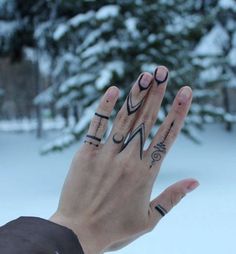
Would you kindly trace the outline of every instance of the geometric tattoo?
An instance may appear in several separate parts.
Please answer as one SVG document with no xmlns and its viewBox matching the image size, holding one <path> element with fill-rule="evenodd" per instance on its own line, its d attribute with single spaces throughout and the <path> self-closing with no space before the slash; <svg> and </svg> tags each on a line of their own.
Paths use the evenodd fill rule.
<svg viewBox="0 0 236 254">
<path fill-rule="evenodd" d="M 101 139 L 95 136 L 91 135 L 86 134 L 88 135 L 85 136 L 91 139 L 93 139 L 100 142 L 101 140 Z"/>
<path fill-rule="evenodd" d="M 96 112 L 95 113 L 96 117 L 97 116 L 108 120 L 110 118 L 107 116 L 103 115 Z"/>
<path fill-rule="evenodd" d="M 114 143 L 118 144 L 124 141 L 124 136 L 118 133 L 115 133 L 112 138 Z"/>
<path fill-rule="evenodd" d="M 144 82 L 142 82 L 141 82 L 144 75 L 145 74 L 142 74 L 139 79 L 138 81 L 138 85 L 140 90 L 140 92 L 144 90 L 147 90 L 150 86 L 152 82 L 152 79 L 149 84 L 146 84 L 145 80 Z M 142 83 L 144 83 L 145 82 L 145 86 L 144 87 Z"/>
<path fill-rule="evenodd" d="M 144 98 L 139 102 L 135 105 L 133 105 L 132 98 L 132 92 L 130 92 L 127 99 L 127 107 L 128 115 L 130 115 L 136 112 L 141 106 L 144 100 Z"/>
<path fill-rule="evenodd" d="M 164 217 L 167 213 L 167 210 L 164 208 L 159 204 L 154 208 Z"/>
<path fill-rule="evenodd" d="M 130 133 L 127 140 L 124 144 L 121 149 L 122 152 L 127 146 L 136 136 L 137 135 L 139 134 L 140 138 L 140 148 L 139 146 L 140 152 L 140 158 L 142 161 L 143 153 L 143 149 L 145 137 L 145 126 L 144 123 L 141 124 L 134 130 Z"/>
<path fill-rule="evenodd" d="M 157 83 L 157 85 L 161 85 L 163 83 L 168 79 L 168 75 L 169 75 L 167 71 L 165 78 L 162 80 L 157 79 L 157 75 L 156 74 L 158 70 L 158 68 L 156 68 L 154 75 L 155 79 Z"/>
<path fill-rule="evenodd" d="M 101 137 L 100 139 L 97 135 L 98 131 L 101 127 L 102 121 L 104 118 L 106 121 L 110 118 L 108 116 L 100 114 L 96 112 L 95 111 L 95 116 L 99 118 L 99 121 L 96 127 L 95 133 L 87 134 L 86 137 L 93 140 L 100 142 L 101 142 Z M 85 140 L 84 143 L 96 146 L 97 148 L 98 146 L 98 144 L 95 144 L 89 140 Z"/>
<path fill-rule="evenodd" d="M 157 144 L 153 147 L 155 149 L 151 155 L 151 160 L 152 158 L 151 165 L 150 164 L 149 168 L 153 168 L 152 167 L 156 162 L 161 160 L 163 154 L 167 153 L 165 152 L 167 151 L 165 142 L 171 130 L 174 125 L 174 121 L 173 121 L 170 126 L 167 132 L 162 141 Z"/>
<path fill-rule="evenodd" d="M 83 142 L 86 144 L 92 145 L 96 147 L 100 146 L 98 145 L 100 144 L 95 144 L 86 140 Z"/>
</svg>

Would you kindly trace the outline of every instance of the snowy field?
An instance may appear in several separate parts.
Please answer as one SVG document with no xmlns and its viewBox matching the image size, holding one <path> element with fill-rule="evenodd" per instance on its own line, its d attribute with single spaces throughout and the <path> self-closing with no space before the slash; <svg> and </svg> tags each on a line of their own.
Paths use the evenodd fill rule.
<svg viewBox="0 0 236 254">
<path fill-rule="evenodd" d="M 202 145 L 196 145 L 182 137 L 180 137 L 163 165 L 162 170 L 154 189 L 153 196 L 170 184 L 180 179 L 188 177 L 195 177 L 200 181 L 201 185 L 195 192 L 191 193 L 169 214 L 163 219 L 153 232 L 143 237 L 118 253 L 123 254 L 143 254 L 154 253 L 177 254 L 205 254 L 209 253 L 220 254 L 224 253 L 231 254 L 236 254 L 236 243 L 235 239 L 236 233 L 236 131 L 229 134 L 224 132 L 220 126 L 208 126 L 206 131 L 200 134 Z M 56 209 L 60 191 L 71 160 L 76 148 L 75 146 L 62 153 L 51 154 L 43 157 L 39 155 L 38 150 L 48 138 L 38 141 L 32 133 L 17 134 L 0 132 L 0 210 L 0 225 L 19 216 L 24 215 L 38 216 L 48 218 Z"/>
</svg>

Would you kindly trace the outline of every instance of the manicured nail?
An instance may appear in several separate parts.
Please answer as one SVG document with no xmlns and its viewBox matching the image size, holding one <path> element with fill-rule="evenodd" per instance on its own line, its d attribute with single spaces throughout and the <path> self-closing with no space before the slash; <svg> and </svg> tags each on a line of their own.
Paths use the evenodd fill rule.
<svg viewBox="0 0 236 254">
<path fill-rule="evenodd" d="M 178 97 L 178 99 L 180 103 L 184 103 L 184 104 L 188 102 L 192 95 L 192 91 L 190 87 L 183 87 L 180 91 Z"/>
<path fill-rule="evenodd" d="M 187 193 L 192 191 L 198 187 L 200 185 L 199 182 L 195 181 L 197 182 L 193 182 L 190 184 L 189 185 L 186 190 Z"/>
<path fill-rule="evenodd" d="M 150 73 L 150 75 L 143 73 L 139 78 L 138 83 L 140 90 L 140 91 L 145 90 L 149 88 L 153 79 L 152 75 Z"/>
<path fill-rule="evenodd" d="M 157 85 L 160 85 L 167 81 L 168 77 L 168 70 L 167 68 L 163 66 L 158 66 L 160 67 L 157 67 L 154 73 L 154 77 L 157 83 Z"/>
</svg>

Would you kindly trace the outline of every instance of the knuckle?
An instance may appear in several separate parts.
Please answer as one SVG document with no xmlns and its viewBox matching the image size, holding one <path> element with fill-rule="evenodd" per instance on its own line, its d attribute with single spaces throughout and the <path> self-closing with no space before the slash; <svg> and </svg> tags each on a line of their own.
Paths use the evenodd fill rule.
<svg viewBox="0 0 236 254">
<path fill-rule="evenodd" d="M 170 202 L 172 207 L 178 203 L 185 195 L 182 191 L 174 190 L 176 191 L 172 191 L 170 197 Z"/>
<path fill-rule="evenodd" d="M 142 118 L 143 118 L 143 121 L 147 124 L 151 126 L 155 123 L 156 119 L 156 115 L 152 114 L 150 116 L 150 112 L 149 114 L 148 112 L 144 114 Z"/>
<path fill-rule="evenodd" d="M 119 112 L 118 113 L 116 119 L 116 121 L 120 128 L 121 126 L 121 128 L 124 127 L 126 124 L 127 126 L 128 119 L 128 115 L 122 110 Z"/>
<path fill-rule="evenodd" d="M 174 109 L 174 112 L 178 117 L 183 118 L 185 117 L 186 112 L 184 107 L 182 106 L 184 105 L 179 106 L 181 105 L 176 105 Z"/>
</svg>

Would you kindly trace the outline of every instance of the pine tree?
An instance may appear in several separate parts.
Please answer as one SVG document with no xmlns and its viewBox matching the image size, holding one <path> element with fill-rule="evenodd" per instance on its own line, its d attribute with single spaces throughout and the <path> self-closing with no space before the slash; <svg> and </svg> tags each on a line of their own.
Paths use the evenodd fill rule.
<svg viewBox="0 0 236 254">
<path fill-rule="evenodd" d="M 36 12 L 32 14 L 34 27 L 30 31 L 36 48 L 40 50 L 40 56 L 46 55 L 48 60 L 48 71 L 52 81 L 52 85 L 48 92 L 55 101 L 58 111 L 65 115 L 74 115 L 78 121 L 78 115 L 74 109 L 79 108 L 79 121 L 69 124 L 61 137 L 44 148 L 44 152 L 52 150 L 60 150 L 79 140 L 86 131 L 99 99 L 109 85 L 116 84 L 122 91 L 116 110 L 121 106 L 130 87 L 139 73 L 143 71 L 153 72 L 156 65 L 166 65 L 170 71 L 170 84 L 165 97 L 162 109 L 160 113 L 158 123 L 162 122 L 178 89 L 185 84 L 191 85 L 194 90 L 195 99 L 185 126 L 183 130 L 186 135 L 193 138 L 191 131 L 193 127 L 201 128 L 204 122 L 214 121 L 218 119 L 225 120 L 223 108 L 217 110 L 208 102 L 219 93 L 220 84 L 225 81 L 225 77 L 210 79 L 204 78 L 204 70 L 209 57 L 207 53 L 199 55 L 196 47 L 204 36 L 214 26 L 215 18 L 218 12 L 218 1 L 186 1 L 182 0 L 172 1 L 139 0 L 135 1 L 128 0 L 108 1 L 70 1 L 57 0 L 53 1 L 40 1 L 32 5 L 30 9 L 34 10 L 38 6 L 42 6 L 40 14 Z M 43 104 L 42 96 L 36 99 L 37 104 Z M 215 67 L 215 61 L 211 60 L 211 65 L 206 68 Z"/>
<path fill-rule="evenodd" d="M 191 53 L 200 39 L 210 26 L 212 18 L 202 19 L 202 14 L 199 8 L 192 2 L 179 0 L 179 1 L 127 1 L 110 1 L 111 4 L 107 5 L 107 1 L 99 1 L 101 7 L 92 11 L 90 7 L 86 12 L 79 14 L 71 19 L 58 25 L 52 36 L 62 50 L 58 62 L 60 67 L 58 73 L 67 72 L 63 77 L 70 77 L 59 84 L 57 107 L 65 107 L 77 102 L 82 113 L 79 123 L 66 132 L 64 136 L 46 147 L 44 151 L 52 149 L 61 149 L 71 144 L 85 134 L 96 105 L 97 101 L 109 85 L 117 83 L 123 92 L 117 108 L 121 106 L 130 87 L 139 73 L 143 71 L 153 72 L 156 65 L 161 64 L 166 65 L 171 71 L 170 87 L 166 94 L 163 108 L 158 121 L 160 123 L 166 114 L 175 94 L 180 87 L 186 84 L 191 84 L 198 95 L 183 132 L 193 138 L 190 131 L 192 126 L 202 127 L 203 120 L 209 114 L 214 116 L 218 115 L 209 109 L 197 107 L 206 97 L 200 96 L 200 92 L 207 88 L 207 84 L 203 87 L 198 78 L 202 66 L 195 62 Z"/>
<path fill-rule="evenodd" d="M 214 87 L 217 93 L 212 93 L 212 96 L 218 96 L 222 101 L 223 108 L 216 108 L 211 105 L 206 105 L 205 108 L 209 109 L 213 112 L 213 116 L 207 116 L 208 121 L 215 121 L 214 116 L 215 116 L 214 112 L 218 112 L 218 117 L 221 121 L 226 123 L 226 127 L 229 131 L 232 127 L 232 123 L 236 123 L 236 117 L 230 113 L 229 88 L 236 86 L 236 63 L 235 59 L 236 51 L 236 24 L 235 20 L 236 14 L 236 1 L 234 0 L 224 1 L 221 0 L 217 1 L 213 1 L 214 10 L 211 10 L 211 15 L 214 22 L 209 32 L 204 36 L 202 38 L 196 50 L 196 57 L 195 61 L 199 61 L 200 64 L 205 70 L 201 72 L 200 78 L 204 86 L 209 85 L 209 87 Z M 204 96 L 209 96 L 209 91 L 205 91 Z M 209 9 L 205 11 L 210 11 Z"/>
</svg>

